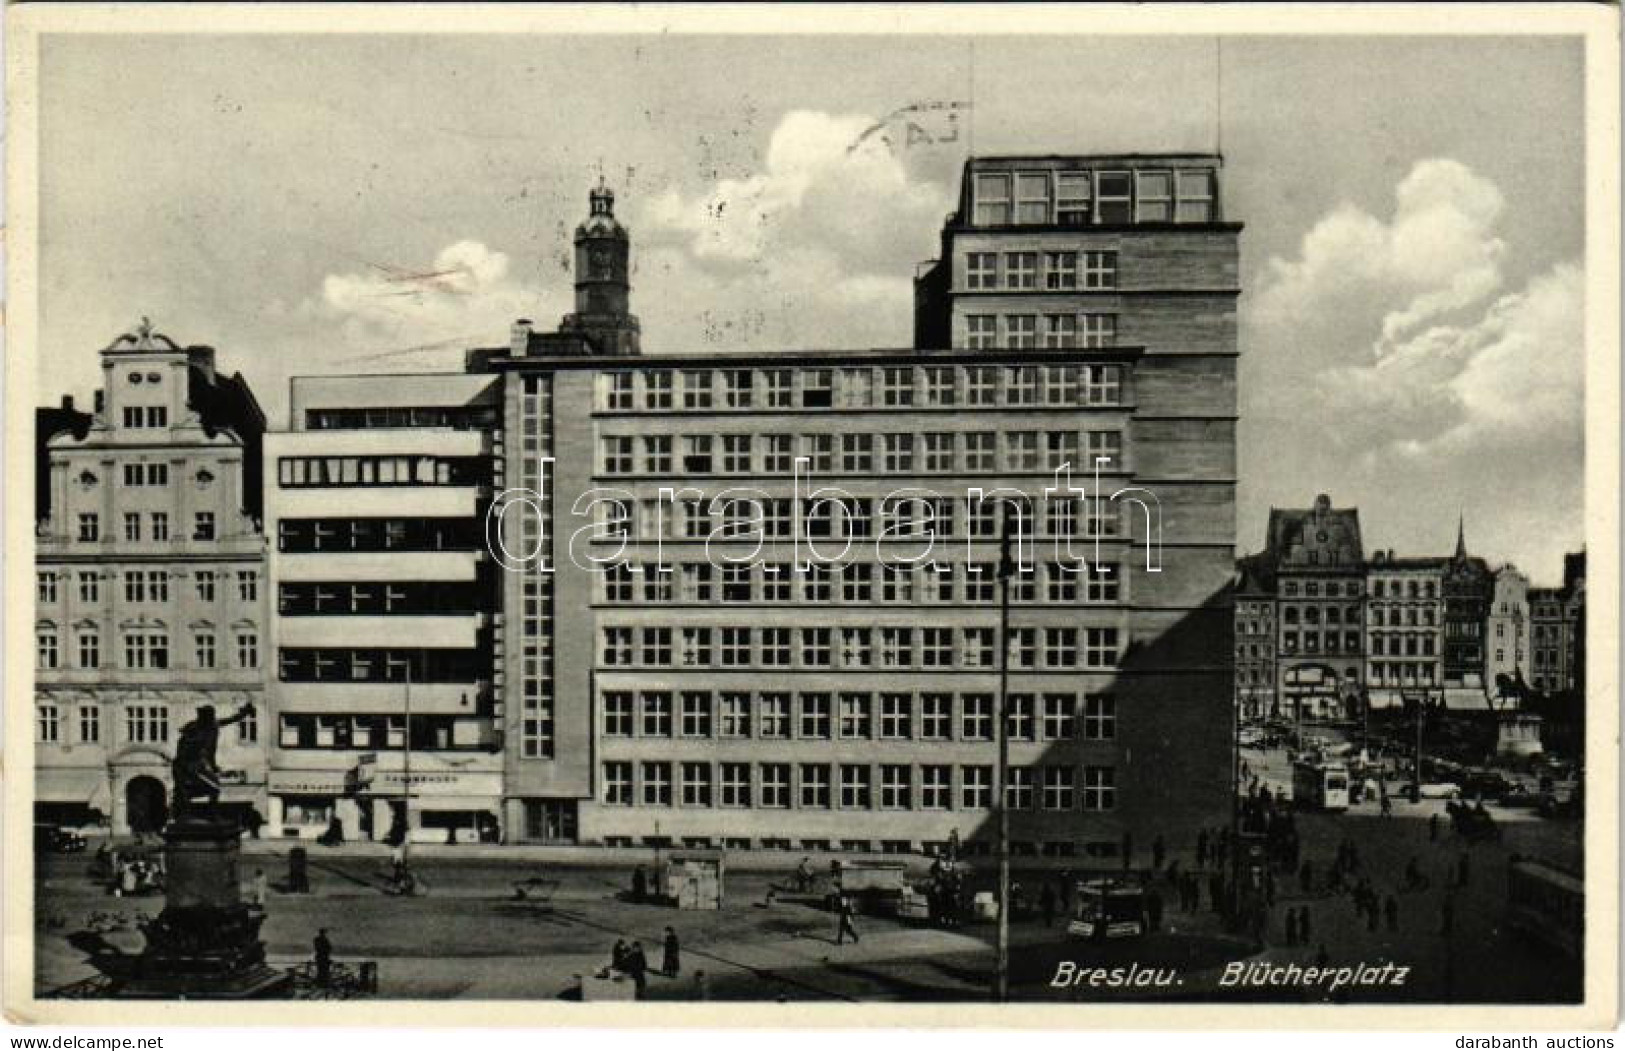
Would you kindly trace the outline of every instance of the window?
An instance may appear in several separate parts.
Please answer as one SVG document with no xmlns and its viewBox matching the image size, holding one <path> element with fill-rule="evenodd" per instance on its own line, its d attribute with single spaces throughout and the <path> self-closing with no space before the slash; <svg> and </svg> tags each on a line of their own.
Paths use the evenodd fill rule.
<svg viewBox="0 0 1625 1051">
<path fill-rule="evenodd" d="M 751 469 L 751 435 L 726 435 L 722 437 L 723 461 L 723 472 L 742 474 L 749 473 Z"/>
<path fill-rule="evenodd" d="M 644 627 L 641 632 L 641 663 L 647 667 L 664 667 L 670 665 L 672 658 L 672 635 L 670 627 Z"/>
<path fill-rule="evenodd" d="M 200 511 L 195 513 L 192 539 L 199 541 L 209 541 L 215 539 L 215 518 L 213 512 Z"/>
<path fill-rule="evenodd" d="M 828 369 L 814 369 L 805 371 L 802 375 L 802 408 L 831 408 L 834 400 L 833 389 L 833 371 Z"/>
<path fill-rule="evenodd" d="M 975 223 L 980 226 L 1010 225 L 1012 215 L 1010 175 L 1001 173 L 985 173 L 976 175 L 973 187 L 975 193 L 974 214 Z"/>
<path fill-rule="evenodd" d="M 1050 179 L 1048 172 L 1025 172 L 1016 174 L 1016 222 L 1020 224 L 1044 224 L 1050 221 L 1049 193 Z"/>
<path fill-rule="evenodd" d="M 213 669 L 216 665 L 216 640 L 214 634 L 210 632 L 201 632 L 194 635 L 195 666 L 201 669 Z"/>
<path fill-rule="evenodd" d="M 156 541 L 169 541 L 169 533 L 168 514 L 163 512 L 154 512 L 150 515 L 151 527 L 151 538 Z"/>
<path fill-rule="evenodd" d="M 60 717 L 60 710 L 56 704 L 48 703 L 37 704 L 37 740 L 41 743 L 59 743 L 61 738 Z"/>
<path fill-rule="evenodd" d="M 1085 766 L 1084 771 L 1083 809 L 1093 811 L 1108 811 L 1115 809 L 1115 768 L 1108 766 Z"/>
<path fill-rule="evenodd" d="M 841 658 L 842 666 L 849 669 L 860 669 L 869 667 L 872 659 L 870 629 L 865 627 L 841 628 Z"/>
<path fill-rule="evenodd" d="M 849 473 L 866 473 L 872 470 L 873 435 L 862 433 L 849 433 L 841 436 L 842 454 L 842 470 Z"/>
<path fill-rule="evenodd" d="M 908 367 L 888 367 L 882 370 L 882 404 L 887 407 L 906 407 L 913 404 L 913 369 Z"/>
<path fill-rule="evenodd" d="M 37 574 L 37 603 L 55 603 L 57 599 L 58 574 L 53 571 L 42 571 Z"/>
<path fill-rule="evenodd" d="M 871 735 L 870 708 L 871 698 L 869 694 L 861 693 L 843 693 L 840 697 L 840 737 L 844 739 L 868 739 Z"/>
<path fill-rule="evenodd" d="M 99 634 L 94 630 L 84 630 L 78 634 L 78 662 L 80 667 L 90 669 L 100 667 Z"/>
<path fill-rule="evenodd" d="M 945 810 L 951 808 L 952 796 L 952 767 L 945 765 L 928 764 L 921 767 L 921 788 L 920 799 L 922 808 L 933 810 Z"/>
<path fill-rule="evenodd" d="M 762 468 L 765 473 L 789 475 L 793 468 L 793 436 L 782 434 L 761 435 L 763 443 Z"/>
<path fill-rule="evenodd" d="M 772 667 L 789 667 L 792 663 L 792 629 L 788 627 L 769 627 L 760 629 L 761 646 L 760 651 L 760 661 L 763 666 Z"/>
<path fill-rule="evenodd" d="M 765 763 L 760 766 L 760 806 L 767 808 L 787 808 L 790 804 L 790 766 L 785 763 Z"/>
<path fill-rule="evenodd" d="M 820 764 L 802 764 L 800 768 L 800 807 L 826 809 L 831 805 L 831 788 L 830 767 Z"/>
<path fill-rule="evenodd" d="M 922 435 L 922 445 L 924 461 L 923 468 L 926 472 L 938 473 L 951 471 L 953 467 L 954 447 L 954 434 L 945 432 L 932 432 Z"/>
<path fill-rule="evenodd" d="M 1083 226 L 1091 223 L 1091 186 L 1089 172 L 1060 172 L 1057 178 L 1057 222 L 1064 226 Z"/>
<path fill-rule="evenodd" d="M 992 471 L 996 468 L 996 435 L 991 432 L 971 432 L 964 435 L 965 451 L 965 471 L 970 472 Z"/>
<path fill-rule="evenodd" d="M 602 663 L 606 666 L 621 667 L 630 666 L 633 662 L 632 628 L 627 627 L 605 627 L 603 632 Z"/>
<path fill-rule="evenodd" d="M 243 601 L 257 601 L 257 585 L 258 579 L 256 571 L 238 571 L 237 576 L 239 599 Z"/>
<path fill-rule="evenodd" d="M 971 252 L 966 255 L 966 287 L 971 290 L 990 290 L 997 288 L 998 254 L 991 252 Z"/>
<path fill-rule="evenodd" d="M 641 764 L 642 800 L 644 806 L 671 806 L 671 768 L 668 762 L 646 761 Z"/>
<path fill-rule="evenodd" d="M 992 808 L 992 767 L 984 765 L 961 766 L 961 782 L 960 805 L 962 809 L 975 810 Z"/>
<path fill-rule="evenodd" d="M 680 726 L 681 736 L 688 738 L 709 738 L 711 734 L 711 705 L 712 701 L 711 694 L 707 692 L 683 692 L 681 699 L 681 711 Z"/>
<path fill-rule="evenodd" d="M 721 373 L 723 381 L 723 405 L 728 408 L 750 408 L 752 399 L 752 382 L 753 374 L 747 370 L 728 370 Z"/>
<path fill-rule="evenodd" d="M 1101 313 L 1086 313 L 1081 316 L 1081 340 L 1079 345 L 1085 348 L 1103 348 L 1115 345 L 1117 316 L 1113 314 Z M 1120 378 L 1121 366 L 1093 366 L 1093 370 L 1110 370 Z"/>
<path fill-rule="evenodd" d="M 840 807 L 850 809 L 866 809 L 870 807 L 870 792 L 871 774 L 869 766 L 852 764 L 842 764 L 840 768 Z"/>
<path fill-rule="evenodd" d="M 659 371 L 649 371 L 644 373 L 645 407 L 654 410 L 665 410 L 673 407 L 673 382 L 671 373 Z"/>
<path fill-rule="evenodd" d="M 911 805 L 912 771 L 909 766 L 901 764 L 882 764 L 881 769 L 881 779 L 880 805 L 884 809 L 909 809 Z M 848 805 L 843 799 L 843 805 Z"/>
<path fill-rule="evenodd" d="M 750 693 L 734 692 L 724 692 L 719 699 L 718 722 L 719 736 L 726 738 L 745 738 L 750 736 L 750 713 L 751 697 Z"/>
<path fill-rule="evenodd" d="M 124 635 L 125 667 L 132 669 L 163 669 L 168 667 L 168 638 L 166 634 L 137 632 Z"/>
<path fill-rule="evenodd" d="M 880 664 L 882 668 L 909 668 L 913 662 L 913 629 L 906 627 L 881 627 L 880 632 Z"/>
<path fill-rule="evenodd" d="M 964 666 L 971 669 L 990 669 L 994 667 L 996 654 L 996 645 L 994 631 L 991 627 L 971 627 L 963 629 L 961 655 L 961 659 Z"/>
<path fill-rule="evenodd" d="M 1084 666 L 1090 668 L 1110 668 L 1116 665 L 1119 652 L 1119 632 L 1117 628 L 1097 628 L 1091 627 L 1085 629 Z"/>
<path fill-rule="evenodd" d="M 671 694 L 661 691 L 652 691 L 641 694 L 642 711 L 641 736 L 648 737 L 670 737 L 672 725 L 671 710 Z"/>
<path fill-rule="evenodd" d="M 831 726 L 830 698 L 828 694 L 820 693 L 802 693 L 800 697 L 800 727 L 799 736 L 804 739 L 829 739 Z"/>
<path fill-rule="evenodd" d="M 169 738 L 169 716 L 168 709 L 161 705 L 136 704 L 125 707 L 125 737 L 129 743 L 166 743 Z"/>
<path fill-rule="evenodd" d="M 1116 717 L 1115 696 L 1097 694 L 1088 696 L 1085 701 L 1084 722 L 1084 740 L 1111 740 L 1115 738 Z"/>
<path fill-rule="evenodd" d="M 1042 727 L 1044 740 L 1050 741 L 1071 739 L 1075 734 L 1075 697 L 1070 694 L 1046 694 L 1043 699 L 1043 712 Z"/>
<path fill-rule="evenodd" d="M 910 694 L 886 693 L 881 695 L 880 735 L 882 739 L 895 740 L 905 740 L 911 738 L 911 721 L 912 699 Z"/>
<path fill-rule="evenodd" d="M 257 634 L 249 632 L 237 633 L 236 639 L 237 649 L 237 664 L 239 668 L 250 669 L 259 667 L 258 642 Z"/>
<path fill-rule="evenodd" d="M 124 517 L 124 539 L 128 542 L 138 541 L 141 539 L 140 516 L 138 512 L 125 512 Z"/>
<path fill-rule="evenodd" d="M 1078 264 L 1077 253 L 1073 251 L 1052 251 L 1044 253 L 1045 269 L 1045 287 L 1050 290 L 1071 290 L 1077 288 L 1078 272 Z"/>
<path fill-rule="evenodd" d="M 721 664 L 726 667 L 743 667 L 751 664 L 751 629 L 744 627 L 722 627 L 720 631 L 721 643 Z"/>
<path fill-rule="evenodd" d="M 1088 289 L 1110 289 L 1117 287 L 1117 253 L 1113 251 L 1090 251 L 1083 253 L 1083 288 Z"/>
<path fill-rule="evenodd" d="M 684 806 L 706 807 L 711 805 L 711 767 L 709 763 L 701 762 L 682 762 L 681 767 L 681 801 Z"/>
<path fill-rule="evenodd" d="M 603 393 L 603 403 L 606 409 L 614 411 L 625 411 L 633 409 L 634 374 L 629 371 L 604 373 L 601 380 L 601 389 Z"/>
<path fill-rule="evenodd" d="M 1014 290 L 1028 290 L 1037 288 L 1038 252 L 1007 252 L 1004 259 L 1005 269 L 1005 287 Z"/>
<path fill-rule="evenodd" d="M 1025 406 L 1037 404 L 1038 388 L 1038 369 L 1030 366 L 1019 366 L 1008 369 L 1005 396 L 1006 404 L 1012 406 Z"/>
<path fill-rule="evenodd" d="M 80 571 L 78 575 L 78 596 L 81 603 L 99 603 L 99 585 L 100 577 L 98 571 Z"/>
<path fill-rule="evenodd" d="M 83 743 L 91 744 L 100 742 L 100 709 L 94 705 L 83 705 L 78 709 L 79 719 L 79 740 Z"/>
<path fill-rule="evenodd" d="M 783 739 L 790 737 L 790 699 L 788 694 L 780 693 L 763 693 L 760 698 L 760 715 L 761 737 L 767 739 Z"/>
<path fill-rule="evenodd" d="M 1071 348 L 1077 346 L 1077 316 L 1070 314 L 1049 314 L 1044 316 L 1043 344 L 1045 348 L 1054 349 Z"/>
<path fill-rule="evenodd" d="M 921 740 L 949 740 L 951 733 L 952 705 L 952 695 L 944 693 L 928 693 L 921 696 L 920 735 Z"/>
<path fill-rule="evenodd" d="M 632 806 L 633 800 L 632 763 L 624 761 L 610 761 L 603 764 L 604 804 L 615 806 Z"/>
<path fill-rule="evenodd" d="M 1074 770 L 1070 767 L 1060 766 L 1044 766 L 1043 771 L 1043 783 L 1042 806 L 1045 810 L 1064 811 L 1073 809 L 1076 778 Z"/>
<path fill-rule="evenodd" d="M 682 373 L 682 408 L 691 409 L 705 409 L 712 408 L 712 388 L 710 388 L 710 371 L 703 369 L 695 369 Z"/>
<path fill-rule="evenodd" d="M 993 315 L 966 315 L 967 348 L 974 350 L 991 350 L 997 346 L 997 317 Z"/>
<path fill-rule="evenodd" d="M 991 740 L 993 735 L 992 717 L 993 697 L 987 694 L 964 694 L 961 700 L 961 729 L 960 736 L 961 740 L 978 741 Z"/>
<path fill-rule="evenodd" d="M 1085 580 L 1085 601 L 1092 603 L 1110 603 L 1118 601 L 1120 596 L 1120 577 L 1118 564 L 1096 563 L 1087 568 Z"/>
<path fill-rule="evenodd" d="M 1077 629 L 1072 627 L 1051 626 L 1043 628 L 1044 644 L 1044 663 L 1049 668 L 1062 669 L 1074 667 L 1077 656 Z"/>
<path fill-rule="evenodd" d="M 1008 771 L 1008 779 L 1005 793 L 1007 807 L 1013 810 L 1030 810 L 1034 805 L 1034 786 L 1033 767 L 1011 767 Z"/>
<path fill-rule="evenodd" d="M 748 763 L 738 762 L 722 762 L 720 766 L 719 784 L 720 788 L 720 805 L 726 807 L 749 807 L 751 803 L 750 778 L 750 767 Z"/>
<path fill-rule="evenodd" d="M 633 737 L 634 718 L 633 713 L 633 696 L 630 692 L 618 691 L 608 691 L 603 694 L 603 715 L 604 735 L 610 737 Z"/>
<path fill-rule="evenodd" d="M 767 408 L 793 408 L 793 388 L 794 372 L 786 369 L 773 369 L 762 372 L 765 388 L 765 399 Z"/>
<path fill-rule="evenodd" d="M 1099 222 L 1109 224 L 1128 224 L 1131 220 L 1131 189 L 1130 172 L 1102 172 L 1097 174 L 1097 209 Z"/>
<path fill-rule="evenodd" d="M 1168 222 L 1173 219 L 1172 186 L 1172 173 L 1165 171 L 1138 171 L 1136 175 L 1136 222 Z"/>
<path fill-rule="evenodd" d="M 1176 173 L 1177 187 L 1177 221 L 1199 223 L 1212 222 L 1216 217 L 1215 208 L 1214 173 L 1210 170 L 1182 170 Z"/>
<path fill-rule="evenodd" d="M 82 542 L 94 542 L 99 540 L 99 520 L 96 513 L 78 513 L 78 540 Z"/>
<path fill-rule="evenodd" d="M 56 669 L 59 664 L 59 652 L 58 637 L 55 628 L 40 628 L 36 634 L 36 643 L 37 667 L 44 669 Z"/>
</svg>

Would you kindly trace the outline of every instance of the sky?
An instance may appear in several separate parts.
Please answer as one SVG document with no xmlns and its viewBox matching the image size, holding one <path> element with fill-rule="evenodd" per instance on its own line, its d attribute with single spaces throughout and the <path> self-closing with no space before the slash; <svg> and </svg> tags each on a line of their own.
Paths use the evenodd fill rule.
<svg viewBox="0 0 1625 1051">
<path fill-rule="evenodd" d="M 99 378 L 96 351 L 146 316 L 177 343 L 215 345 L 222 369 L 244 373 L 275 427 L 284 426 L 290 375 L 458 369 L 464 347 L 500 344 L 518 316 L 550 326 L 570 308 L 570 236 L 601 173 L 633 238 L 633 300 L 647 351 L 908 345 L 914 267 L 934 254 L 966 154 L 1223 150 L 1226 217 L 1242 222 L 1238 550 L 1258 550 L 1270 507 L 1309 507 L 1318 493 L 1359 509 L 1366 546 L 1417 555 L 1450 552 L 1461 514 L 1471 551 L 1552 584 L 1583 537 L 1583 50 L 1578 38 L 1225 38 L 1172 37 L 717 37 L 59 35 L 42 40 L 39 395 L 49 403 L 70 392 L 87 405 Z M 450 270 L 433 288 L 401 277 Z"/>
</svg>

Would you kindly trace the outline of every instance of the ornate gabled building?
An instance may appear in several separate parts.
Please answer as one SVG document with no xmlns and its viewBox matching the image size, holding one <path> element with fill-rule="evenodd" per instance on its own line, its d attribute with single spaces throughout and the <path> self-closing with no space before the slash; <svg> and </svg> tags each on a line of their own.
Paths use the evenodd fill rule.
<svg viewBox="0 0 1625 1051">
<path fill-rule="evenodd" d="M 262 807 L 266 764 L 261 732 L 265 549 L 260 524 L 260 447 L 265 418 L 243 378 L 217 373 L 213 347 L 179 345 L 144 324 L 101 350 L 103 384 L 89 417 L 65 407 L 40 413 L 42 466 L 36 528 L 36 798 L 41 817 L 69 822 L 108 821 L 115 833 L 156 830 L 165 821 L 174 737 L 201 705 L 212 705 L 222 718 L 248 704 L 256 714 L 222 735 L 220 765 L 230 774 L 222 799 L 244 812 Z"/>
<path fill-rule="evenodd" d="M 1278 614 L 1277 690 L 1282 714 L 1294 718 L 1336 718 L 1351 715 L 1359 706 L 1364 679 L 1364 563 L 1357 509 L 1333 507 L 1328 496 L 1321 494 L 1310 509 L 1271 509 L 1266 550 L 1277 576 Z"/>
<path fill-rule="evenodd" d="M 1485 687 L 1485 626 L 1488 614 L 1492 577 L 1488 564 L 1481 558 L 1469 556 L 1465 539 L 1464 519 L 1458 523 L 1458 537 L 1454 552 L 1444 566 L 1443 589 L 1445 602 L 1444 673 L 1447 694 L 1456 691 L 1457 699 L 1449 704 L 1480 704 Z"/>
</svg>

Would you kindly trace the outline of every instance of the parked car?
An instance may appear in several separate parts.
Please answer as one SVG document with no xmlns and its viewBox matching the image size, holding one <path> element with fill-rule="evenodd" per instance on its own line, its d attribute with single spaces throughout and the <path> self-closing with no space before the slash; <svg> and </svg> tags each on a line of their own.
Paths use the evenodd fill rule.
<svg viewBox="0 0 1625 1051">
<path fill-rule="evenodd" d="M 79 853 L 86 849 L 86 838 L 77 832 L 53 824 L 35 824 L 34 829 L 34 844 L 37 853 Z"/>
<path fill-rule="evenodd" d="M 1486 799 L 1497 799 L 1518 786 L 1498 771 L 1481 769 L 1465 770 L 1456 780 L 1465 796 Z"/>
</svg>

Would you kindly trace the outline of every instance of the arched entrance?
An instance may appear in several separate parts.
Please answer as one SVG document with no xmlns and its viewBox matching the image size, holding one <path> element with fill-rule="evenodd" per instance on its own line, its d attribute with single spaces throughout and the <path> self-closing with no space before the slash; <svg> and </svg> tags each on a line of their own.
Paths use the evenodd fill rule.
<svg viewBox="0 0 1625 1051">
<path fill-rule="evenodd" d="M 161 831 L 167 820 L 167 791 L 162 781 L 152 776 L 142 775 L 131 778 L 127 783 L 125 793 L 127 823 L 131 832 L 137 834 L 156 833 Z"/>
</svg>

